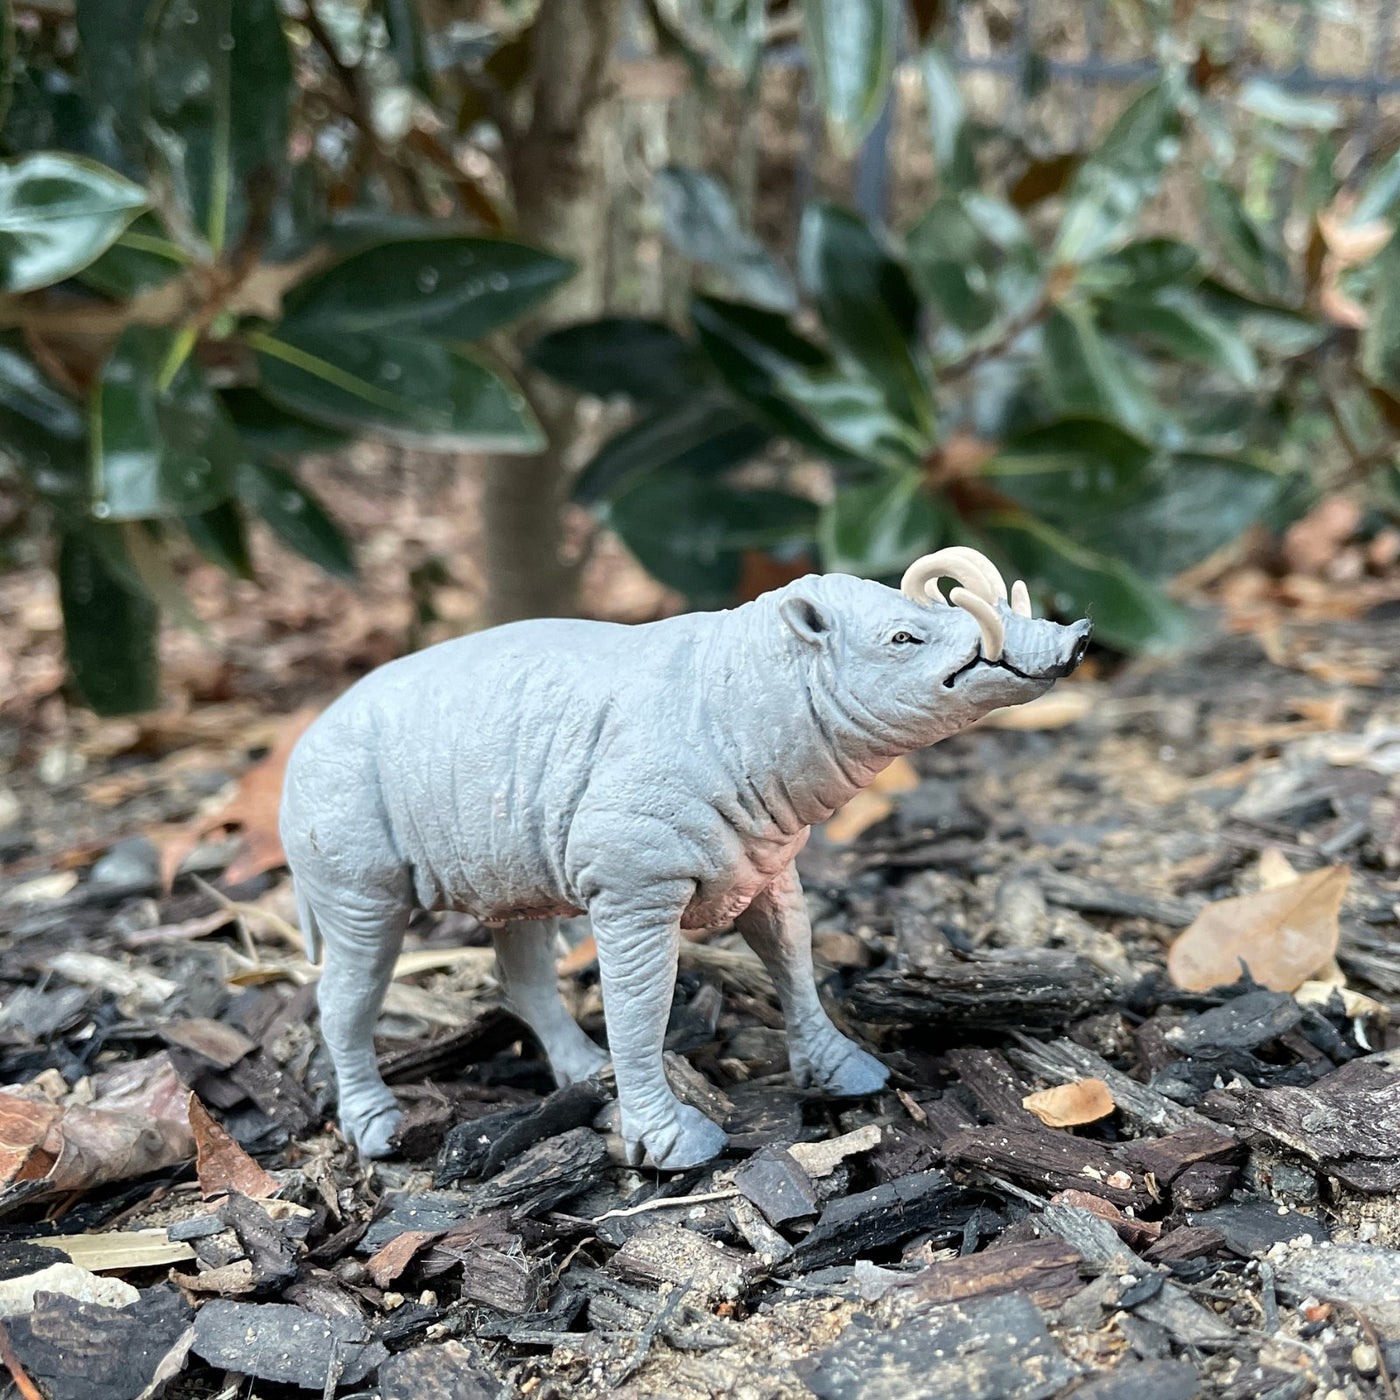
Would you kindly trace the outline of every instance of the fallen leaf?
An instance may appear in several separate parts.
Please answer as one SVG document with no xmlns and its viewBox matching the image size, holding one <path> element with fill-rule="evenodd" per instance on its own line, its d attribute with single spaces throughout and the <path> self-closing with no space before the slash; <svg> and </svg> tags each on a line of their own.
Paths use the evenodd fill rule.
<svg viewBox="0 0 1400 1400">
<path fill-rule="evenodd" d="M 1032 1093 L 1022 1098 L 1022 1105 L 1047 1126 L 1054 1128 L 1072 1127 L 1098 1121 L 1112 1113 L 1116 1106 L 1107 1084 L 1099 1078 L 1087 1078 Z"/>
<path fill-rule="evenodd" d="M 366 1261 L 366 1270 L 379 1288 L 384 1289 L 397 1280 L 420 1250 L 443 1234 L 446 1230 L 407 1230 L 391 1239 Z"/>
<path fill-rule="evenodd" d="M 560 976 L 572 976 L 594 965 L 597 959 L 597 949 L 596 940 L 591 934 L 570 949 L 559 961 L 557 970 Z"/>
<path fill-rule="evenodd" d="M 161 1266 L 194 1258 L 194 1251 L 187 1243 L 170 1240 L 164 1227 L 138 1230 L 36 1237 L 28 1243 L 65 1252 L 73 1264 L 94 1273 L 131 1270 Z"/>
<path fill-rule="evenodd" d="M 1258 876 L 1261 889 L 1272 889 L 1288 884 L 1298 878 L 1297 872 L 1281 851 L 1274 847 L 1269 847 L 1261 854 L 1258 864 Z"/>
<path fill-rule="evenodd" d="M 276 1195 L 282 1185 L 258 1164 L 211 1115 L 193 1092 L 188 1096 L 188 1118 L 196 1147 L 196 1171 L 205 1200 L 234 1191 L 253 1199 L 263 1199 Z"/>
<path fill-rule="evenodd" d="M 89 1105 L 60 1106 L 26 1097 L 22 1091 L 0 1091 L 0 1208 L 10 1200 L 39 1199 L 132 1178 L 188 1160 L 195 1148 L 183 1105 L 187 1093 L 165 1053 L 122 1067 L 105 1078 L 97 1099 Z"/>
<path fill-rule="evenodd" d="M 161 841 L 161 871 L 164 887 L 168 889 L 183 860 L 204 840 L 220 828 L 237 827 L 243 840 L 240 852 L 224 873 L 227 883 L 237 885 L 286 862 L 278 831 L 278 815 L 286 765 L 295 744 L 319 713 L 308 707 L 287 717 L 280 725 L 277 741 L 268 756 L 245 773 L 228 803 L 221 810 L 181 833 L 164 834 Z"/>
<path fill-rule="evenodd" d="M 1091 713 L 1099 699 L 1096 688 L 1088 683 L 1053 690 L 1022 705 L 990 711 L 978 726 L 1003 730 L 1030 731 L 1056 730 L 1084 719 Z"/>
<path fill-rule="evenodd" d="M 1333 981 L 1316 979 L 1306 981 L 1294 991 L 1294 998 L 1302 1005 L 1326 1006 L 1335 992 L 1340 996 L 1345 1016 L 1352 1018 L 1360 1017 L 1373 1020 L 1382 1025 L 1389 1024 L 1390 1012 L 1388 1007 L 1375 999 L 1346 986 L 1340 985 Z"/>
<path fill-rule="evenodd" d="M 1187 991 L 1204 991 L 1240 980 L 1243 960 L 1255 982 L 1276 991 L 1294 991 L 1334 955 L 1338 943 L 1340 905 L 1350 876 L 1346 866 L 1332 866 L 1310 873 L 1289 883 L 1211 903 L 1175 941 L 1168 956 L 1168 972 L 1174 984 Z"/>
</svg>

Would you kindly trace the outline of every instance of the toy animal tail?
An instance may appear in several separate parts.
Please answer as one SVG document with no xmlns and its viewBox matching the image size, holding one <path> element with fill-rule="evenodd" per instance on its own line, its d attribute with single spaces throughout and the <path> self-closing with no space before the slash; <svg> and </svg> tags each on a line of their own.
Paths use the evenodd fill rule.
<svg viewBox="0 0 1400 1400">
<path fill-rule="evenodd" d="M 319 963 L 322 957 L 323 941 L 314 910 L 299 883 L 294 880 L 293 887 L 299 922 L 304 937 L 307 960 L 312 963 Z"/>
</svg>

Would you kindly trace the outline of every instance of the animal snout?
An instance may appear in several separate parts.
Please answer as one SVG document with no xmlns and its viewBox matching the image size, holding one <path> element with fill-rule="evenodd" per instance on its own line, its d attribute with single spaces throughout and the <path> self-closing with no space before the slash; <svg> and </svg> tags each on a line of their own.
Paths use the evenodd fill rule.
<svg viewBox="0 0 1400 1400">
<path fill-rule="evenodd" d="M 1092 623 L 1086 617 L 1065 630 L 1069 633 L 1069 650 L 1065 660 L 1053 670 L 1052 674 L 1057 678 L 1069 675 L 1080 665 L 1087 651 L 1092 633 Z"/>
</svg>

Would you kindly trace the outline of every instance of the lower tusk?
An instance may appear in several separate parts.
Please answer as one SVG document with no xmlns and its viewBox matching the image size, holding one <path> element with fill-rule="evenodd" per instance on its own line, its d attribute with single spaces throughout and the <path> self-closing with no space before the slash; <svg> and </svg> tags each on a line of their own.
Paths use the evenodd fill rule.
<svg viewBox="0 0 1400 1400">
<path fill-rule="evenodd" d="M 974 617 L 982 634 L 984 657 L 992 663 L 1000 659 L 1004 646 L 1005 634 L 1002 619 L 988 601 L 965 588 L 959 587 L 952 590 L 950 600 L 954 605 L 962 608 Z"/>
<path fill-rule="evenodd" d="M 1013 612 L 1023 617 L 1029 618 L 1033 616 L 1029 591 L 1024 581 L 1018 580 L 1013 583 L 1010 594 L 1010 607 Z"/>
</svg>

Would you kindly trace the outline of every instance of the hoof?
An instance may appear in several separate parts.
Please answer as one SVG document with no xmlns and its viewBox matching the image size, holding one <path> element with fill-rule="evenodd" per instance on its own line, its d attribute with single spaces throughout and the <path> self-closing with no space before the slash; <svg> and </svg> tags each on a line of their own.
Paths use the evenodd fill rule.
<svg viewBox="0 0 1400 1400">
<path fill-rule="evenodd" d="M 581 1047 L 576 1053 L 572 1052 L 567 1056 L 561 1056 L 551 1064 L 556 1084 L 560 1087 L 585 1082 L 600 1075 L 610 1067 L 611 1062 L 607 1053 L 601 1048 L 591 1044 L 586 1050 Z"/>
<path fill-rule="evenodd" d="M 392 1140 L 403 1118 L 403 1113 L 395 1101 L 392 1105 L 386 1105 L 353 1115 L 342 1115 L 342 1131 L 347 1140 L 365 1157 L 373 1159 L 387 1158 L 393 1155 Z"/>
<path fill-rule="evenodd" d="M 704 1164 L 720 1154 L 727 1144 L 727 1136 L 721 1128 L 698 1110 L 686 1105 L 677 1105 L 675 1120 L 661 1129 L 644 1130 L 639 1143 L 627 1136 L 629 1153 L 635 1160 L 640 1159 L 644 1148 L 647 1162 L 658 1169 L 679 1171 Z"/>
<path fill-rule="evenodd" d="M 814 1072 L 811 1077 L 812 1085 L 835 1097 L 862 1097 L 874 1094 L 885 1087 L 889 1078 L 889 1071 L 879 1060 L 848 1040 L 841 1049 L 840 1055 L 831 1063 Z"/>
</svg>

